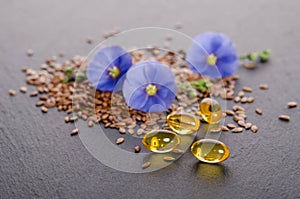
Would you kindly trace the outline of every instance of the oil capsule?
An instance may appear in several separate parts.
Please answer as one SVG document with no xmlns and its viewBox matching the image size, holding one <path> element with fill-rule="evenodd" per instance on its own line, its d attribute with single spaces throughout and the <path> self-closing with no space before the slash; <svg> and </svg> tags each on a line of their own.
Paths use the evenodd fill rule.
<svg viewBox="0 0 300 199">
<path fill-rule="evenodd" d="M 229 157 L 230 153 L 230 151 L 227 146 L 223 143 L 217 140 L 211 139 L 202 139 L 193 143 L 193 145 L 191 147 L 191 151 L 196 158 L 203 162 L 210 163 L 219 163 L 225 160 Z"/>
<path fill-rule="evenodd" d="M 143 145 L 149 150 L 153 152 L 160 153 L 166 153 L 172 151 L 176 146 L 180 144 L 180 137 L 175 133 L 171 131 L 159 129 L 160 130 L 155 130 L 145 134 L 145 135 L 142 141 Z"/>
<path fill-rule="evenodd" d="M 184 113 L 173 113 L 167 116 L 167 122 L 170 128 L 175 132 L 179 134 L 185 135 L 186 134 L 191 134 L 199 130 L 200 126 L 200 120 L 196 117 L 190 114 Z"/>
<path fill-rule="evenodd" d="M 219 122 L 221 120 L 222 116 L 222 109 L 220 105 L 216 100 L 209 98 L 204 98 L 200 103 L 200 114 L 204 120 L 205 121 L 210 124 L 215 124 Z"/>
</svg>

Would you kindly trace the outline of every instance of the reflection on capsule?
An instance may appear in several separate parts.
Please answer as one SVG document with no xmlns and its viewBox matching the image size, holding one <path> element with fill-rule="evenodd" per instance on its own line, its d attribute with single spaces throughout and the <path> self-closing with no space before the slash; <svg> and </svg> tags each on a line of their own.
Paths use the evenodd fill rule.
<svg viewBox="0 0 300 199">
<path fill-rule="evenodd" d="M 217 140 L 211 139 L 202 139 L 193 143 L 193 145 L 191 147 L 191 151 L 196 158 L 203 162 L 210 163 L 217 163 L 221 162 L 225 160 L 229 157 L 230 153 L 230 151 L 227 146 L 223 143 Z"/>
<path fill-rule="evenodd" d="M 166 153 L 172 151 L 176 146 L 180 144 L 180 138 L 176 133 L 166 130 L 160 130 L 162 129 L 158 130 L 152 131 L 146 134 L 145 135 L 142 141 L 143 145 L 149 150 L 153 152 L 160 153 Z"/>
<path fill-rule="evenodd" d="M 222 109 L 220 105 L 216 100 L 209 98 L 204 98 L 200 103 L 200 114 L 204 120 L 205 121 L 210 124 L 215 124 L 219 122 L 221 120 L 222 116 Z"/>
<path fill-rule="evenodd" d="M 175 132 L 179 134 L 185 135 L 186 134 L 191 134 L 199 130 L 200 126 L 200 120 L 196 117 L 190 114 L 184 113 L 173 113 L 167 116 L 167 122 L 170 128 Z"/>
</svg>

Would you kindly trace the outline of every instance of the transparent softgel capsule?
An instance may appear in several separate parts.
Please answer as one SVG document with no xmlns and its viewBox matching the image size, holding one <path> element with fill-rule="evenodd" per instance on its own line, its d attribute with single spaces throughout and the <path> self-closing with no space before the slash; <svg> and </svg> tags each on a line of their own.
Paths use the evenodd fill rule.
<svg viewBox="0 0 300 199">
<path fill-rule="evenodd" d="M 217 163 L 221 162 L 225 160 L 229 157 L 230 153 L 230 151 L 227 146 L 223 143 L 217 140 L 211 139 L 203 139 L 196 141 L 191 147 L 191 151 L 196 158 L 203 162 L 210 163 Z"/>
<path fill-rule="evenodd" d="M 160 153 L 166 153 L 172 151 L 176 146 L 180 144 L 180 138 L 176 133 L 166 130 L 154 130 L 156 131 L 152 131 L 146 134 L 145 135 L 142 141 L 143 145 L 149 150 L 153 152 Z"/>
<path fill-rule="evenodd" d="M 173 113 L 167 116 L 167 122 L 170 128 L 175 132 L 179 134 L 185 135 L 186 134 L 191 134 L 199 130 L 200 126 L 200 120 L 196 117 L 190 114 L 184 113 Z"/>
<path fill-rule="evenodd" d="M 200 103 L 200 115 L 202 116 L 203 120 L 210 124 L 214 124 L 219 123 L 222 117 L 222 109 L 220 105 L 216 100 L 209 98 L 204 98 Z"/>
</svg>

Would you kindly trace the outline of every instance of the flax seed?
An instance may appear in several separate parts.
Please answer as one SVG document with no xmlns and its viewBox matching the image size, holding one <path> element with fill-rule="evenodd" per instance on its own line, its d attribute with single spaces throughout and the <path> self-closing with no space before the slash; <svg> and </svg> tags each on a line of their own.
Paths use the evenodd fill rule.
<svg viewBox="0 0 300 199">
<path fill-rule="evenodd" d="M 292 108 L 297 107 L 297 102 L 289 102 L 288 105 L 289 108 Z"/>
<path fill-rule="evenodd" d="M 16 95 L 16 91 L 11 89 L 8 91 L 8 92 L 10 96 L 12 96 Z"/>
<path fill-rule="evenodd" d="M 234 102 L 238 103 L 239 101 L 240 103 L 241 98 L 238 96 L 237 95 L 234 99 Z"/>
<path fill-rule="evenodd" d="M 245 122 L 241 120 L 239 120 L 238 123 L 239 126 L 244 127 L 245 127 Z"/>
<path fill-rule="evenodd" d="M 146 162 L 142 164 L 142 169 L 146 169 L 146 168 L 150 167 L 151 163 L 152 162 Z"/>
<path fill-rule="evenodd" d="M 117 145 L 121 144 L 126 140 L 122 137 L 116 139 L 116 143 Z"/>
<path fill-rule="evenodd" d="M 79 129 L 75 128 L 77 129 L 74 129 L 72 130 L 70 135 L 73 136 L 78 135 L 79 131 Z"/>
<path fill-rule="evenodd" d="M 240 133 L 244 130 L 242 129 L 244 128 L 238 127 L 231 130 L 233 133 Z"/>
<path fill-rule="evenodd" d="M 247 129 L 247 130 L 251 128 L 252 127 L 252 123 L 249 122 L 245 124 L 245 129 Z"/>
<path fill-rule="evenodd" d="M 141 147 L 138 145 L 134 147 L 134 149 L 135 153 L 139 153 L 141 151 Z"/>
<path fill-rule="evenodd" d="M 290 121 L 290 116 L 286 115 L 280 115 L 279 118 L 280 120 L 285 121 Z"/>
<path fill-rule="evenodd" d="M 259 115 L 262 115 L 263 113 L 261 109 L 257 108 L 256 110 L 255 108 L 255 112 Z"/>
<path fill-rule="evenodd" d="M 237 127 L 233 124 L 229 123 L 228 125 L 227 123 L 227 127 L 230 129 L 233 129 Z"/>
<path fill-rule="evenodd" d="M 29 57 L 33 56 L 34 53 L 32 49 L 28 49 L 26 52 L 27 56 Z"/>
<path fill-rule="evenodd" d="M 19 91 L 20 89 L 20 92 L 25 93 L 27 92 L 27 88 L 23 86 L 24 87 L 20 87 Z"/>
<path fill-rule="evenodd" d="M 174 157 L 170 156 L 165 156 L 163 159 L 166 161 L 174 161 L 176 159 Z"/>
<path fill-rule="evenodd" d="M 255 99 L 253 98 L 255 97 L 248 97 L 247 102 L 249 103 L 253 103 Z"/>
<path fill-rule="evenodd" d="M 46 103 L 44 101 L 40 101 L 36 103 L 36 107 L 39 107 L 44 105 Z"/>
<path fill-rule="evenodd" d="M 176 154 L 180 154 L 184 153 L 184 151 L 180 149 L 179 149 L 176 148 L 172 150 L 172 152 Z"/>
<path fill-rule="evenodd" d="M 234 112 L 230 110 L 227 110 L 225 111 L 226 115 L 231 116 L 235 115 L 234 114 Z"/>
<path fill-rule="evenodd" d="M 255 133 L 259 130 L 257 126 L 255 125 L 254 124 L 251 128 L 251 130 L 254 134 Z"/>
<path fill-rule="evenodd" d="M 43 113 L 47 113 L 48 112 L 48 108 L 47 108 L 43 106 L 41 109 L 41 110 Z"/>
<path fill-rule="evenodd" d="M 215 133 L 220 132 L 222 130 L 221 126 L 216 126 L 218 127 L 214 127 L 210 129 L 210 132 Z"/>
<path fill-rule="evenodd" d="M 243 87 L 243 91 L 246 92 L 252 92 L 252 88 L 248 87 Z"/>
<path fill-rule="evenodd" d="M 266 90 L 270 87 L 266 84 L 261 84 L 260 83 L 259 88 L 263 90 Z"/>
<path fill-rule="evenodd" d="M 244 97 L 245 93 L 243 91 L 239 91 L 237 95 L 239 96 L 237 97 Z"/>
<path fill-rule="evenodd" d="M 124 127 L 120 127 L 119 130 L 120 135 L 121 134 L 125 134 L 126 133 L 126 129 Z"/>
<path fill-rule="evenodd" d="M 35 97 L 39 94 L 37 93 L 39 92 L 35 91 L 30 93 L 30 97 Z"/>
<path fill-rule="evenodd" d="M 241 101 L 240 99 L 241 103 L 246 103 L 248 100 L 248 98 L 246 97 L 242 97 Z"/>
<path fill-rule="evenodd" d="M 223 131 L 229 131 L 229 130 L 226 126 L 222 126 L 221 129 Z"/>
</svg>

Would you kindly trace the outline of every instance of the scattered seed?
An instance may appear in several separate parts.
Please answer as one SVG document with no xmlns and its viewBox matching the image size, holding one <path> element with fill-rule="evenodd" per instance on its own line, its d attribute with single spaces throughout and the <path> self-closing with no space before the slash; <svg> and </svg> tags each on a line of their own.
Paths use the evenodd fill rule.
<svg viewBox="0 0 300 199">
<path fill-rule="evenodd" d="M 239 120 L 238 123 L 239 126 L 244 127 L 245 127 L 245 122 L 243 120 Z"/>
<path fill-rule="evenodd" d="M 66 54 L 62 51 L 60 52 L 59 53 L 59 57 L 64 57 L 65 55 Z"/>
<path fill-rule="evenodd" d="M 233 133 L 239 133 L 243 131 L 243 128 L 239 127 L 235 128 L 231 130 Z"/>
<path fill-rule="evenodd" d="M 174 161 L 176 159 L 174 157 L 170 156 L 165 156 L 163 159 L 166 161 Z"/>
<path fill-rule="evenodd" d="M 150 167 L 151 163 L 152 162 L 146 162 L 142 164 L 142 169 L 146 169 L 146 168 Z"/>
<path fill-rule="evenodd" d="M 138 145 L 134 147 L 134 149 L 135 153 L 139 153 L 141 151 L 141 147 Z"/>
<path fill-rule="evenodd" d="M 288 105 L 289 108 L 292 108 L 297 107 L 297 102 L 289 102 Z"/>
<path fill-rule="evenodd" d="M 175 29 L 182 29 L 183 28 L 183 24 L 179 22 L 175 24 Z"/>
<path fill-rule="evenodd" d="M 249 122 L 245 124 L 245 129 L 250 129 L 252 127 L 252 123 Z"/>
<path fill-rule="evenodd" d="M 86 41 L 86 43 L 91 44 L 93 43 L 93 39 L 91 38 L 87 38 Z"/>
<path fill-rule="evenodd" d="M 270 87 L 266 84 L 261 84 L 260 83 L 259 88 L 263 90 L 266 90 Z"/>
<path fill-rule="evenodd" d="M 255 112 L 259 115 L 262 115 L 263 113 L 261 109 L 257 108 L 256 110 L 255 108 Z"/>
<path fill-rule="evenodd" d="M 234 99 L 235 104 L 236 103 L 240 102 L 241 98 L 238 96 L 237 95 Z"/>
<path fill-rule="evenodd" d="M 126 140 L 122 137 L 116 139 L 116 144 L 118 144 L 118 145 L 123 143 L 123 142 Z"/>
<path fill-rule="evenodd" d="M 240 101 L 242 102 L 240 103 L 245 103 L 249 100 L 248 99 L 247 97 L 242 97 Z"/>
<path fill-rule="evenodd" d="M 242 107 L 237 105 L 234 105 L 232 109 L 234 110 L 232 111 L 244 111 L 246 110 Z"/>
<path fill-rule="evenodd" d="M 229 129 L 225 126 L 221 126 L 221 130 L 224 131 L 228 131 Z"/>
<path fill-rule="evenodd" d="M 9 93 L 10 96 L 12 96 L 16 95 L 16 91 L 11 89 L 10 89 L 8 93 Z"/>
<path fill-rule="evenodd" d="M 32 49 L 28 49 L 26 52 L 27 56 L 31 57 L 31 55 L 32 57 L 34 53 Z"/>
<path fill-rule="evenodd" d="M 19 91 L 20 89 L 20 92 L 25 93 L 27 92 L 27 88 L 23 86 L 24 87 L 20 87 Z"/>
<path fill-rule="evenodd" d="M 226 115 L 231 116 L 235 115 L 234 114 L 234 112 L 230 110 L 227 110 L 225 111 Z"/>
<path fill-rule="evenodd" d="M 64 120 L 66 123 L 70 122 L 70 117 L 68 116 L 67 115 L 64 119 Z"/>
<path fill-rule="evenodd" d="M 247 115 L 246 115 L 242 113 L 243 114 L 239 114 L 238 116 L 240 119 L 241 120 L 246 120 L 247 119 Z"/>
<path fill-rule="evenodd" d="M 210 132 L 215 133 L 220 132 L 222 130 L 221 126 L 216 126 L 218 127 L 214 127 L 210 129 Z"/>
<path fill-rule="evenodd" d="M 93 121 L 89 120 L 91 121 L 88 121 L 88 127 L 92 127 L 94 125 Z"/>
<path fill-rule="evenodd" d="M 175 148 L 175 150 L 174 148 L 172 152 L 176 154 L 180 154 L 184 153 L 184 151 L 180 149 Z"/>
<path fill-rule="evenodd" d="M 44 105 L 46 103 L 44 101 L 40 101 L 36 103 L 36 107 L 39 107 Z"/>
<path fill-rule="evenodd" d="M 255 68 L 255 64 L 253 63 L 247 62 L 249 63 L 245 63 L 243 64 L 245 68 L 250 69 L 251 69 Z"/>
<path fill-rule="evenodd" d="M 169 41 L 173 39 L 172 35 L 168 34 L 165 36 L 165 38 L 168 42 Z"/>
<path fill-rule="evenodd" d="M 141 128 L 137 130 L 137 135 L 142 135 L 144 132 L 145 131 Z"/>
<path fill-rule="evenodd" d="M 38 98 L 43 101 L 47 101 L 48 100 L 48 96 L 47 95 L 43 95 Z"/>
<path fill-rule="evenodd" d="M 228 125 L 227 123 L 227 127 L 230 129 L 233 129 L 237 127 L 233 124 L 229 123 Z"/>
<path fill-rule="evenodd" d="M 240 120 L 242 120 L 242 118 L 237 116 L 234 116 L 233 119 L 233 121 L 238 122 Z"/>
<path fill-rule="evenodd" d="M 48 107 L 47 109 L 44 105 L 41 109 L 41 110 L 43 113 L 47 113 L 48 111 Z"/>
<path fill-rule="evenodd" d="M 126 129 L 124 127 L 120 127 L 119 130 L 120 135 L 121 134 L 125 134 L 126 133 Z"/>
<path fill-rule="evenodd" d="M 249 103 L 253 103 L 255 101 L 254 97 L 248 97 L 247 102 Z"/>
<path fill-rule="evenodd" d="M 280 115 L 279 118 L 280 120 L 285 121 L 290 121 L 290 116 L 286 115 Z"/>
<path fill-rule="evenodd" d="M 135 131 L 133 130 L 135 129 L 128 129 L 128 133 L 132 135 L 133 135 Z"/>
<path fill-rule="evenodd" d="M 252 92 L 252 88 L 248 87 L 243 87 L 243 91 L 246 92 Z"/>
<path fill-rule="evenodd" d="M 38 94 L 38 92 L 36 91 L 34 91 L 30 93 L 30 97 L 36 97 Z"/>
<path fill-rule="evenodd" d="M 77 129 L 74 129 L 72 130 L 70 135 L 73 136 L 78 135 L 79 131 L 79 129 L 75 128 Z"/>
<path fill-rule="evenodd" d="M 237 97 L 244 97 L 245 93 L 243 91 L 239 91 L 237 95 L 239 96 Z"/>
<path fill-rule="evenodd" d="M 258 131 L 258 127 L 255 125 L 254 124 L 251 128 L 251 130 L 254 134 L 255 133 Z"/>
<path fill-rule="evenodd" d="M 76 121 L 77 119 L 78 121 L 78 117 L 76 116 L 72 116 L 74 117 L 69 117 L 69 121 L 72 122 Z"/>
</svg>

